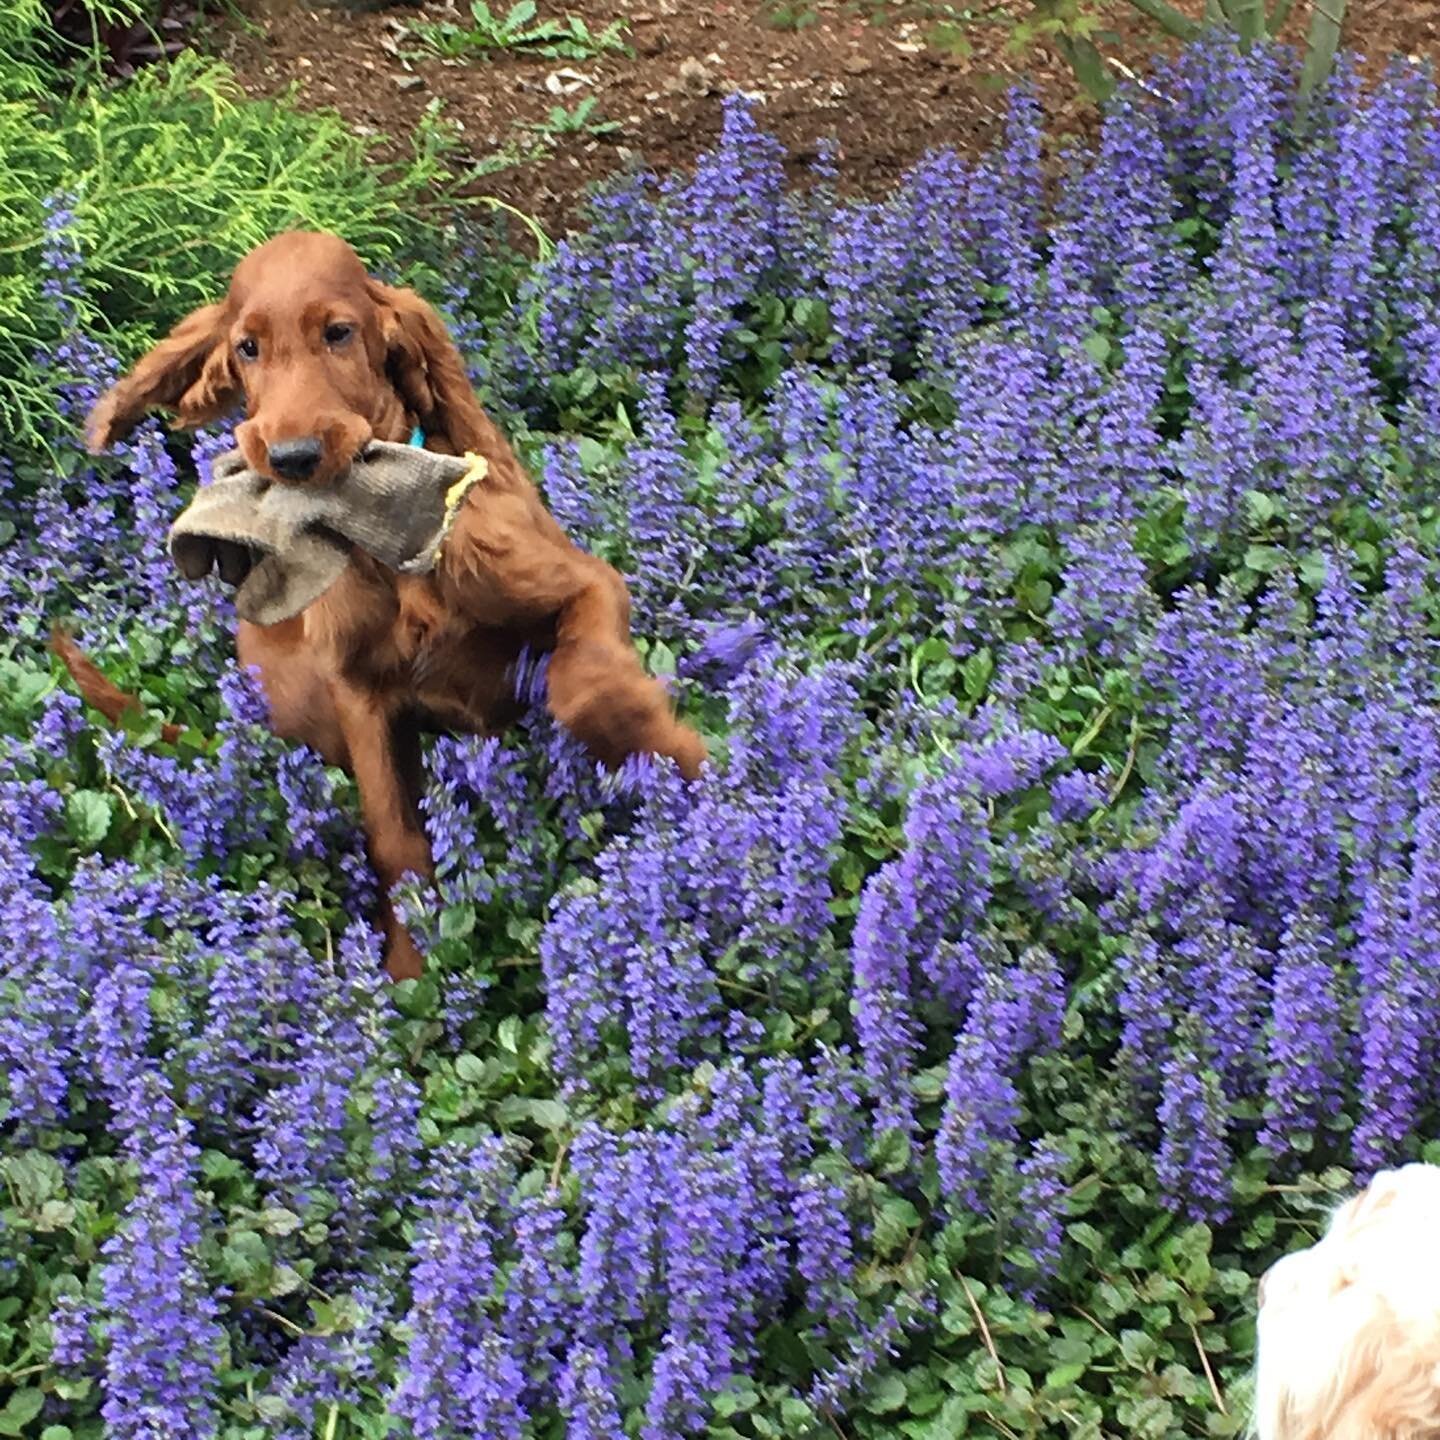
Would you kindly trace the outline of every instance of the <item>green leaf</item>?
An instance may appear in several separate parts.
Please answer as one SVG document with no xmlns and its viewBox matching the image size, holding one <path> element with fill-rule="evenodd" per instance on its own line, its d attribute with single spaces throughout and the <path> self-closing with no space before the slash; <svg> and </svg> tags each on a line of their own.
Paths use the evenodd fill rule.
<svg viewBox="0 0 1440 1440">
<path fill-rule="evenodd" d="M 892 1256 L 908 1242 L 911 1233 L 920 1222 L 920 1216 L 913 1203 L 901 1196 L 887 1194 L 876 1207 L 873 1231 L 873 1243 L 876 1251 L 882 1258 Z"/>
<path fill-rule="evenodd" d="M 1071 748 L 1072 757 L 1078 758 L 1084 755 L 1099 737 L 1113 714 L 1113 710 L 1107 706 L 1096 713 L 1086 728 L 1073 744 Z"/>
<path fill-rule="evenodd" d="M 263 1239 L 252 1231 L 242 1231 L 231 1238 L 221 1251 L 221 1264 L 225 1279 L 242 1288 L 253 1288 L 268 1276 L 271 1270 L 271 1259 Z"/>
<path fill-rule="evenodd" d="M 294 1268 L 287 1265 L 276 1265 L 267 1286 L 270 1296 L 279 1297 L 296 1292 L 304 1285 L 304 1278 Z"/>
<path fill-rule="evenodd" d="M 579 439 L 576 450 L 583 472 L 588 476 L 592 476 L 604 466 L 611 456 L 610 449 L 593 437 L 586 435 Z"/>
<path fill-rule="evenodd" d="M 101 793 L 90 790 L 77 790 L 69 796 L 66 803 L 66 829 L 80 849 L 88 852 L 97 849 L 106 836 L 112 823 L 113 811 L 110 799 Z"/>
<path fill-rule="evenodd" d="M 1100 333 L 1096 332 L 1087 337 L 1083 343 L 1083 349 L 1098 366 L 1105 366 L 1111 355 L 1113 347 L 1109 338 Z"/>
<path fill-rule="evenodd" d="M 260 1221 L 262 1228 L 269 1234 L 279 1236 L 289 1235 L 299 1229 L 302 1223 L 300 1216 L 285 1207 L 268 1207 L 260 1213 Z"/>
<path fill-rule="evenodd" d="M 1246 550 L 1244 564 L 1247 569 L 1263 574 L 1271 574 L 1284 567 L 1288 559 L 1287 553 L 1278 547 L 1270 546 L 1252 545 Z"/>
<path fill-rule="evenodd" d="M 1257 490 L 1247 490 L 1244 495 L 1250 510 L 1252 519 L 1258 525 L 1264 525 L 1273 520 L 1278 512 L 1278 505 L 1274 497 Z"/>
<path fill-rule="evenodd" d="M 872 1383 L 863 1402 L 863 1408 L 869 1413 L 878 1415 L 892 1413 L 905 1406 L 907 1395 L 906 1385 L 901 1375 L 892 1370 Z"/>
<path fill-rule="evenodd" d="M 1159 1343 L 1153 1336 L 1144 1332 L 1131 1329 L 1123 1331 L 1120 1338 L 1122 1354 L 1128 1364 L 1138 1369 L 1149 1370 L 1153 1368 L 1159 1353 Z"/>
<path fill-rule="evenodd" d="M 47 1200 L 40 1208 L 34 1222 L 36 1231 L 48 1233 L 70 1228 L 76 1216 L 76 1207 L 69 1202 L 61 1200 Z"/>
<path fill-rule="evenodd" d="M 65 1190 L 64 1169 L 54 1157 L 42 1151 L 31 1149 L 6 1158 L 0 1162 L 0 1174 L 13 1191 L 16 1203 L 22 1210 L 32 1214 L 39 1213 L 46 1204 L 62 1196 Z"/>
<path fill-rule="evenodd" d="M 989 647 L 982 647 L 963 662 L 960 667 L 960 672 L 966 697 L 976 701 L 982 696 L 994 671 L 994 657 Z"/>
<path fill-rule="evenodd" d="M 782 1399 L 780 1406 L 780 1416 L 785 1425 L 787 1434 L 798 1436 L 807 1434 L 817 1423 L 817 1418 L 813 1409 L 808 1403 L 796 1396 L 787 1396 Z"/>
<path fill-rule="evenodd" d="M 750 1411 L 760 1403 L 760 1396 L 753 1388 L 743 1381 L 738 1381 L 734 1387 L 720 1393 L 714 1400 L 714 1411 L 717 1416 L 724 1418 Z"/>
<path fill-rule="evenodd" d="M 1329 574 L 1329 561 L 1322 552 L 1312 551 L 1304 555 L 1299 561 L 1299 571 L 1302 582 L 1313 591 L 1320 591 L 1327 582 Z"/>
<path fill-rule="evenodd" d="M 912 1416 L 923 1417 L 939 1409 L 946 1397 L 939 1382 L 931 1370 L 919 1366 L 906 1374 L 907 1399 L 907 1410 Z"/>
<path fill-rule="evenodd" d="M 390 992 L 394 999 L 397 1007 L 404 1015 L 413 1019 L 426 1018 L 435 1014 L 438 1008 L 439 992 L 434 980 L 427 975 L 417 980 L 402 981 L 394 985 Z"/>
<path fill-rule="evenodd" d="M 899 1173 L 909 1165 L 911 1154 L 911 1141 L 903 1129 L 892 1128 L 884 1131 L 870 1143 L 868 1154 L 872 1165 L 879 1175 L 888 1176 Z"/>
<path fill-rule="evenodd" d="M 485 1062 L 478 1056 L 472 1053 L 466 1052 L 458 1056 L 455 1063 L 457 1077 L 466 1084 L 478 1084 L 484 1080 L 487 1072 Z"/>
<path fill-rule="evenodd" d="M 20 716 L 26 716 L 54 686 L 52 678 L 45 672 L 25 669 L 8 662 L 0 670 L 0 705 L 7 711 Z"/>
<path fill-rule="evenodd" d="M 569 1112 L 563 1103 L 552 1099 L 540 1099 L 512 1096 L 502 1101 L 496 1108 L 496 1119 L 502 1126 L 509 1126 L 524 1122 L 528 1122 L 542 1129 L 553 1133 L 565 1129 L 569 1123 Z"/>
<path fill-rule="evenodd" d="M 212 1149 L 206 1149 L 201 1156 L 201 1170 L 206 1179 L 214 1181 L 245 1179 L 246 1172 L 242 1164 L 232 1157 Z"/>
<path fill-rule="evenodd" d="M 519 1017 L 512 1015 L 504 1018 L 497 1028 L 496 1038 L 500 1047 L 510 1054 L 518 1056 L 523 1028 L 523 1023 Z"/>
<path fill-rule="evenodd" d="M 1134 1440 L 1167 1440 L 1177 1432 L 1174 1407 L 1164 1400 L 1152 1396 L 1136 1400 L 1123 1402 L 1118 1409 L 1118 1419 L 1126 1434 Z"/>
<path fill-rule="evenodd" d="M 1084 1376 L 1089 1366 L 1082 1363 L 1069 1363 L 1054 1367 L 1046 1376 L 1045 1388 L 1052 1390 L 1064 1389 L 1071 1386 Z"/>
<path fill-rule="evenodd" d="M 3 1412 L 0 1412 L 0 1435 L 20 1436 L 27 1425 L 39 1415 L 44 1405 L 44 1392 L 37 1387 L 27 1387 L 15 1391 L 11 1394 Z"/>
<path fill-rule="evenodd" d="M 967 1433 L 972 1403 L 971 1396 L 952 1395 L 935 1415 L 928 1420 L 924 1433 L 927 1440 L 953 1440 Z"/>
<path fill-rule="evenodd" d="M 466 904 L 446 907 L 441 914 L 439 928 L 442 940 L 463 940 L 473 933 L 476 923 L 476 912 L 473 904 Z"/>
</svg>

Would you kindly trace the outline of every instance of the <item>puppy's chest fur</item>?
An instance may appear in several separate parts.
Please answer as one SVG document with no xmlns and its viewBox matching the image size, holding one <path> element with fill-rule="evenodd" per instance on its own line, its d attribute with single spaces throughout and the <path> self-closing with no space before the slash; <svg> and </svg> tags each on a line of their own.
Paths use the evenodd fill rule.
<svg viewBox="0 0 1440 1440">
<path fill-rule="evenodd" d="M 481 623 L 448 604 L 437 576 L 400 576 L 368 557 L 358 556 L 338 583 L 306 613 L 307 633 L 312 631 L 347 677 L 376 692 L 399 699 L 439 729 L 488 734 L 510 725 L 521 707 L 515 697 L 515 665 L 526 646 L 543 651 L 553 646 L 553 628 L 519 629 L 498 608 L 494 623 Z"/>
</svg>

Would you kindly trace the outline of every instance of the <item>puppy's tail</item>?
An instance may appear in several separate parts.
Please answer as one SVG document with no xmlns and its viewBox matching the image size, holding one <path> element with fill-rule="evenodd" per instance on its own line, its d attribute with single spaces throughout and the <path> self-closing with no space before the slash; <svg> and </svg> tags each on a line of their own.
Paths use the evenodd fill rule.
<svg viewBox="0 0 1440 1440">
<path fill-rule="evenodd" d="M 84 700 L 101 713 L 113 725 L 118 726 L 127 713 L 138 713 L 142 708 L 138 698 L 121 690 L 102 673 L 58 624 L 52 629 L 51 648 L 65 666 Z M 182 726 L 167 723 L 162 728 L 162 737 L 166 743 L 174 743 L 182 732 Z"/>
</svg>

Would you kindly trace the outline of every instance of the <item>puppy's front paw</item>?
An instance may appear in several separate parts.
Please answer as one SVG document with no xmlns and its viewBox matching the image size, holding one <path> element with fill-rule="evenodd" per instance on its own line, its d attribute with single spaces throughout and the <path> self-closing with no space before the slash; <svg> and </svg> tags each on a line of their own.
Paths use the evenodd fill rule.
<svg viewBox="0 0 1440 1440">
<path fill-rule="evenodd" d="M 680 722 L 673 722 L 671 736 L 658 752 L 675 761 L 684 778 L 692 781 L 698 778 L 709 757 L 707 747 L 701 736 L 688 726 Z"/>
</svg>

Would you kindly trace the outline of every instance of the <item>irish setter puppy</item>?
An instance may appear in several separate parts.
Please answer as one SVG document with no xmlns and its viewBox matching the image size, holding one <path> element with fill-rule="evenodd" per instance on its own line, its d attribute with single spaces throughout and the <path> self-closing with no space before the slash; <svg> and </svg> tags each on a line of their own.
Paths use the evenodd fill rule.
<svg viewBox="0 0 1440 1440">
<path fill-rule="evenodd" d="M 699 735 L 676 719 L 662 687 L 644 672 L 629 638 L 629 595 L 618 572 L 572 544 L 544 506 L 510 446 L 476 402 L 457 350 L 436 313 L 415 292 L 376 282 L 350 247 L 333 234 L 284 233 L 250 253 L 235 270 L 226 298 L 189 315 L 100 400 L 89 419 L 86 438 L 93 453 L 105 450 L 152 410 L 173 411 L 176 428 L 198 426 L 244 406 L 236 438 L 249 466 L 279 484 L 321 484 L 333 478 L 373 439 L 404 443 L 418 427 L 431 451 L 485 456 L 489 474 L 469 492 L 431 575 L 399 575 L 358 550 L 340 580 L 295 619 L 266 628 L 242 622 L 236 635 L 239 660 L 258 669 L 276 733 L 311 747 L 357 780 L 371 860 L 385 895 L 407 871 L 429 878 L 433 862 L 418 807 L 423 781 L 419 735 L 426 728 L 492 734 L 514 719 L 513 666 L 524 647 L 547 653 L 549 710 L 605 765 L 643 751 L 673 759 L 687 778 L 697 775 L 706 753 Z M 133 700 L 108 683 L 73 647 L 58 646 L 83 694 L 113 721 Z M 422 957 L 386 899 L 383 914 L 388 972 L 396 979 L 418 976 Z"/>
</svg>

